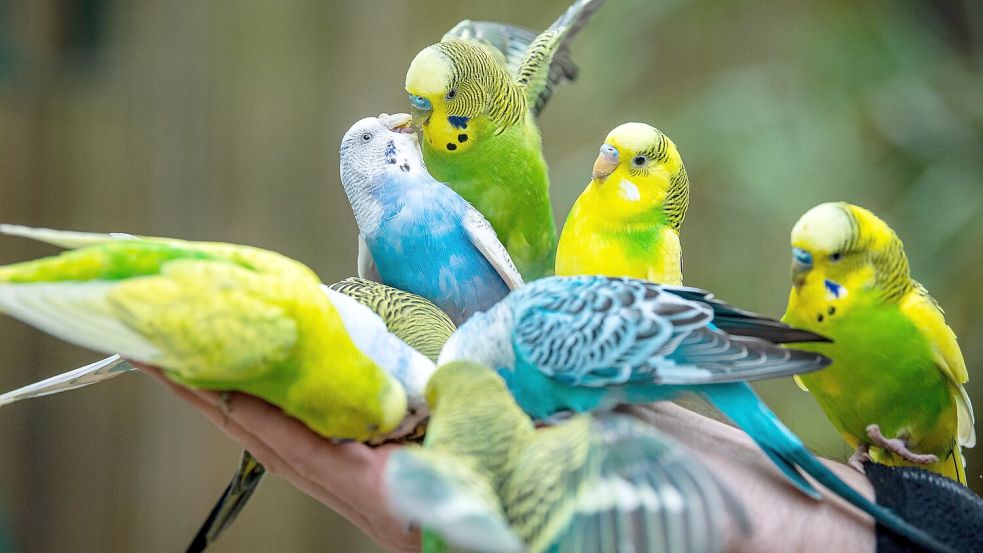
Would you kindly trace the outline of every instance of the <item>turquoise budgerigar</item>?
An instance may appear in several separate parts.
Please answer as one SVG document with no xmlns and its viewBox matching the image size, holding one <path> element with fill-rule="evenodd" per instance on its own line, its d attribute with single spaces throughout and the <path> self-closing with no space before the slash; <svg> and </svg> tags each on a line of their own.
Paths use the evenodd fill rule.
<svg viewBox="0 0 983 553">
<path fill-rule="evenodd" d="M 154 238 L 131 238 L 2 226 L 0 232 L 20 235 L 75 249 L 56 256 L 0 267 L 0 311 L 75 344 L 162 368 L 168 379 L 200 389 L 247 392 L 275 404 L 319 434 L 330 438 L 376 441 L 411 433 L 427 414 L 422 390 L 435 365 L 389 332 L 378 316 L 348 296 L 322 287 L 315 274 L 300 263 L 275 253 L 245 246 Z"/>
<path fill-rule="evenodd" d="M 419 52 L 408 68 L 405 84 L 416 123 L 421 125 L 423 157 L 430 172 L 476 207 L 490 222 L 527 281 L 553 273 L 556 244 L 556 230 L 550 203 L 548 169 L 542 153 L 540 133 L 535 120 L 558 82 L 574 78 L 577 72 L 569 57 L 569 43 L 603 2 L 599 0 L 578 0 L 552 25 L 539 35 L 529 30 L 499 23 L 463 21 L 443 37 L 442 41 Z"/>
<path fill-rule="evenodd" d="M 423 553 L 464 550 L 484 553 L 570 551 L 624 553 L 666 551 L 681 553 L 712 553 L 722 550 L 725 497 L 712 475 L 677 443 L 632 416 L 613 413 L 584 414 L 558 425 L 538 430 L 515 402 L 502 379 L 484 365 L 459 361 L 440 367 L 426 387 L 432 413 L 423 448 L 407 447 L 391 454 L 384 473 L 385 491 L 396 511 L 424 528 Z"/>
<path fill-rule="evenodd" d="M 360 233 L 359 275 L 416 294 L 432 301 L 459 324 L 475 313 L 489 308 L 522 283 L 522 279 L 494 231 L 482 215 L 451 189 L 434 179 L 423 165 L 415 135 L 407 132 L 410 117 L 404 114 L 384 115 L 358 120 L 344 136 L 340 150 L 342 182 L 351 204 Z"/>
<path fill-rule="evenodd" d="M 830 361 L 819 354 L 780 347 L 777 343 L 823 340 L 819 335 L 785 326 L 777 321 L 734 308 L 697 289 L 661 286 L 644 280 L 595 276 L 545 278 L 525 285 L 487 312 L 475 315 L 451 337 L 441 354 L 438 365 L 464 359 L 496 368 L 525 412 L 542 421 L 562 412 L 607 409 L 623 403 L 646 403 L 673 398 L 686 391 L 700 394 L 747 433 L 791 482 L 811 497 L 821 497 L 799 469 L 901 535 L 936 552 L 949 549 L 849 487 L 815 457 L 761 401 L 746 381 L 807 373 L 825 367 Z"/>
</svg>

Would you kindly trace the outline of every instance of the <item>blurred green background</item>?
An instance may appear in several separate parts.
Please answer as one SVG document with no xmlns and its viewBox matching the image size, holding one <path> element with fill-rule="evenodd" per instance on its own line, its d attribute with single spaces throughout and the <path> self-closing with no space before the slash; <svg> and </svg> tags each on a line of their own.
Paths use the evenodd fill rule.
<svg viewBox="0 0 983 553">
<path fill-rule="evenodd" d="M 970 395 L 983 410 L 983 296 L 980 292 L 983 258 L 983 4 L 976 1 L 680 1 L 610 0 L 573 45 L 581 80 L 560 89 L 540 120 L 559 223 L 586 183 L 598 147 L 609 129 L 630 119 L 652 123 L 676 140 L 692 179 L 692 202 L 683 230 L 686 280 L 739 304 L 772 315 L 782 314 L 788 290 L 788 230 L 801 213 L 818 202 L 843 199 L 872 208 L 892 225 L 906 243 L 914 273 L 946 308 L 971 370 Z M 568 4 L 567 0 L 475 2 L 174 1 L 162 2 L 37 0 L 0 3 L 0 221 L 38 226 L 240 242 L 274 249 L 308 263 L 328 282 L 355 272 L 355 224 L 338 179 L 337 145 L 343 132 L 359 117 L 408 109 L 402 81 L 411 57 L 463 18 L 491 19 L 544 29 Z M 182 551 L 237 463 L 235 444 L 146 377 L 134 374 L 89 389 L 3 408 L 0 420 L 0 511 L 15 551 Z M 281 481 L 270 479 L 214 551 L 373 551 L 373 546 L 347 523 Z M 11 389 L 99 358 L 3 317 L 0 390 Z M 768 402 L 817 451 L 839 459 L 849 454 L 809 396 L 787 381 L 760 386 Z M 2 238 L 0 262 L 17 261 L 55 251 L 20 239 Z M 983 493 L 983 446 L 968 453 L 970 485 Z"/>
</svg>

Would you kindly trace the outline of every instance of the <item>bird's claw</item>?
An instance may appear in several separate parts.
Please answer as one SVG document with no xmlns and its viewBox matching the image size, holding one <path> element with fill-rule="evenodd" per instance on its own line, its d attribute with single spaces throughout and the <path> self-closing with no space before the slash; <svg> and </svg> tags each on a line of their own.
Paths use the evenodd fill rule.
<svg viewBox="0 0 983 553">
<path fill-rule="evenodd" d="M 938 456 L 931 454 L 920 454 L 910 451 L 907 447 L 905 440 L 897 438 L 891 439 L 885 438 L 877 424 L 871 424 L 866 429 L 868 435 L 874 445 L 880 447 L 897 455 L 903 459 L 912 463 L 925 465 L 938 462 Z"/>
<path fill-rule="evenodd" d="M 867 462 L 871 462 L 872 458 L 869 454 L 869 449 L 870 445 L 866 443 L 861 443 L 847 461 L 847 464 L 862 474 L 865 474 L 865 470 L 863 464 Z"/>
</svg>

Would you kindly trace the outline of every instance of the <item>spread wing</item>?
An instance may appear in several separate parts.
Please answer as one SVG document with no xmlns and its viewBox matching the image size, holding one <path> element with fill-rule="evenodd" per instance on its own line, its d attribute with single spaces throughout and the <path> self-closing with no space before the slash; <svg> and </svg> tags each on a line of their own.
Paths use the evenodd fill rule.
<svg viewBox="0 0 983 553">
<path fill-rule="evenodd" d="M 490 224 L 478 211 L 468 204 L 463 224 L 466 232 L 471 242 L 494 268 L 511 291 L 523 286 L 522 278 L 510 257 L 507 251 Z"/>
<path fill-rule="evenodd" d="M 0 395 L 0 407 L 20 400 L 46 396 L 87 386 L 110 379 L 135 369 L 132 365 L 121 358 L 117 354 L 76 369 L 43 380 Z"/>
<path fill-rule="evenodd" d="M 517 70 L 513 73 L 517 83 L 525 88 L 527 101 L 533 114 L 538 116 L 551 96 L 554 87 L 565 80 L 573 80 L 577 74 L 577 69 L 570 59 L 569 45 L 573 37 L 580 31 L 590 18 L 603 4 L 603 0 L 576 0 L 549 28 L 534 39 L 527 48 Z"/>
<path fill-rule="evenodd" d="M 486 47 L 499 64 L 508 71 L 510 75 L 516 75 L 520 64 L 527 50 L 538 34 L 534 31 L 526 28 L 495 22 L 463 20 L 443 36 L 442 41 L 453 39 L 466 40 L 479 43 Z M 575 74 L 576 69 L 567 58 L 565 61 Z"/>
<path fill-rule="evenodd" d="M 698 384 L 741 381 L 785 376 L 822 368 L 829 362 L 820 355 L 782 348 L 767 341 L 749 337 L 731 335 L 713 326 L 713 309 L 705 303 L 688 301 L 664 291 L 655 283 L 634 279 L 587 276 L 583 277 L 540 279 L 517 292 L 513 343 L 516 353 L 547 375 L 566 384 L 589 386 L 625 384 Z"/>
<path fill-rule="evenodd" d="M 936 364 L 958 392 L 955 396 L 957 407 L 959 444 L 968 447 L 975 445 L 975 418 L 971 402 L 965 390 L 964 384 L 968 381 L 968 371 L 954 332 L 945 322 L 943 310 L 922 285 L 916 282 L 914 289 L 901 304 L 901 310 L 916 326 L 932 345 Z"/>
<path fill-rule="evenodd" d="M 0 287 L 0 310 L 76 345 L 160 366 L 187 380 L 215 380 L 249 378 L 263 374 L 270 363 L 287 356 L 297 337 L 296 322 L 276 306 L 261 299 L 268 283 L 250 268 L 211 258 L 204 252 L 143 241 L 115 240 L 100 245 L 67 252 L 57 256 L 2 268 Z M 91 268 L 98 267 L 101 274 L 91 275 Z"/>
<path fill-rule="evenodd" d="M 628 415 L 608 413 L 593 416 L 583 415 L 560 426 L 540 431 L 536 443 L 521 454 L 503 493 L 505 504 L 516 531 L 529 545 L 528 551 L 598 551 L 624 553 L 643 551 L 710 552 L 721 551 L 723 546 L 724 499 L 717 481 L 679 445 L 653 428 Z"/>
</svg>

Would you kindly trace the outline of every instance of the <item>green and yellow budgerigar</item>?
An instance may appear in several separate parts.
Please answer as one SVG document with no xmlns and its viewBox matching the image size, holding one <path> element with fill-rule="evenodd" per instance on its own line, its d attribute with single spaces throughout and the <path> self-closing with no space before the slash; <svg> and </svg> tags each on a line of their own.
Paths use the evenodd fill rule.
<svg viewBox="0 0 983 553">
<path fill-rule="evenodd" d="M 151 238 L 137 238 L 1 226 L 0 232 L 20 235 L 75 249 L 56 256 L 0 267 L 0 311 L 77 345 L 161 367 L 169 378 L 184 385 L 209 390 L 234 390 L 249 393 L 275 404 L 324 437 L 365 441 L 378 440 L 412 431 L 426 412 L 422 389 L 434 369 L 434 363 L 393 336 L 375 314 L 345 295 L 323 288 L 315 274 L 304 265 L 276 253 L 245 246 Z"/>
<path fill-rule="evenodd" d="M 423 448 L 406 447 L 390 455 L 384 477 L 387 495 L 398 513 L 424 527 L 423 553 L 451 550 L 491 553 L 565 551 L 635 552 L 639 551 L 712 552 L 722 550 L 723 495 L 716 480 L 673 441 L 629 415 L 613 413 L 575 416 L 565 423 L 536 431 L 531 421 L 516 404 L 501 377 L 482 364 L 455 361 L 439 368 L 426 388 L 432 414 Z"/>
<path fill-rule="evenodd" d="M 793 285 L 783 322 L 830 337 L 833 342 L 796 345 L 829 356 L 834 362 L 823 371 L 796 377 L 801 386 L 811 392 L 846 442 L 857 449 L 850 463 L 856 465 L 868 456 L 875 461 L 891 465 L 915 465 L 966 483 L 961 447 L 972 447 L 975 443 L 973 409 L 964 387 L 969 375 L 954 333 L 945 321 L 942 310 L 922 285 L 912 279 L 901 240 L 886 223 L 864 208 L 841 202 L 818 205 L 802 216 L 791 231 Z"/>
<path fill-rule="evenodd" d="M 443 345 L 456 328 L 449 317 L 434 304 L 420 296 L 368 280 L 351 277 L 333 284 L 329 288 L 353 298 L 376 313 L 386 325 L 390 332 L 435 362 Z M 186 553 L 198 553 L 203 551 L 221 535 L 233 522 L 256 490 L 267 470 L 248 451 L 244 451 L 233 477 L 187 548 Z"/>
<path fill-rule="evenodd" d="M 550 203 L 548 169 L 542 154 L 540 134 L 535 119 L 559 81 L 575 77 L 576 69 L 569 59 L 569 42 L 601 4 L 602 0 L 577 0 L 550 28 L 538 35 L 525 29 L 497 23 L 463 21 L 443 37 L 442 41 L 421 51 L 410 64 L 405 83 L 415 119 L 422 128 L 422 150 L 426 167 L 435 179 L 444 182 L 474 206 L 489 221 L 526 281 L 552 274 L 556 243 L 556 232 Z"/>
<path fill-rule="evenodd" d="M 658 129 L 644 123 L 626 123 L 612 130 L 606 138 L 594 165 L 591 180 L 572 208 L 561 233 L 556 262 L 556 275 L 561 276 L 594 274 L 640 278 L 664 284 L 679 285 L 682 281 L 679 230 L 685 216 L 689 200 L 689 183 L 686 171 L 675 144 Z"/>
</svg>

